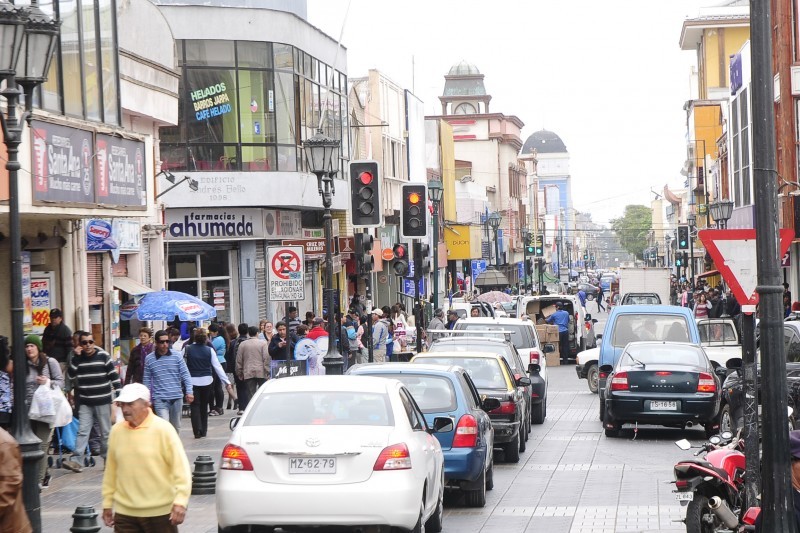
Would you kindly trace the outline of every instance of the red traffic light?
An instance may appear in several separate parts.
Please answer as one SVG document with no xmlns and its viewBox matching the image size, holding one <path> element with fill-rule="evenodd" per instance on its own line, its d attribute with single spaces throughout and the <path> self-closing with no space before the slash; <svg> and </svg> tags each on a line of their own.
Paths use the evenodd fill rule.
<svg viewBox="0 0 800 533">
<path fill-rule="evenodd" d="M 358 180 L 364 185 L 368 185 L 372 183 L 374 179 L 373 173 L 366 171 L 359 173 Z"/>
<path fill-rule="evenodd" d="M 407 250 L 406 251 L 406 246 L 402 245 L 395 245 L 393 248 L 394 257 L 398 259 L 402 259 L 406 256 Z"/>
</svg>

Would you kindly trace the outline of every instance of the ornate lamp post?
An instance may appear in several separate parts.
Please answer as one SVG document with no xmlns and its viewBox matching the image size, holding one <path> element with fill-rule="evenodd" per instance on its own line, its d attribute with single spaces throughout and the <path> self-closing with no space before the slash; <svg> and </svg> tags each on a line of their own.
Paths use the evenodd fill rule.
<svg viewBox="0 0 800 533">
<path fill-rule="evenodd" d="M 323 360 L 327 375 L 341 375 L 343 371 L 343 359 L 336 349 L 335 336 L 336 332 L 333 281 L 333 268 L 332 249 L 333 249 L 331 208 L 333 195 L 335 194 L 334 177 L 339 172 L 339 141 L 324 135 L 322 129 L 318 129 L 317 133 L 302 144 L 309 170 L 316 175 L 318 183 L 318 191 L 322 199 L 324 210 L 323 218 L 326 246 L 325 260 L 326 264 L 326 270 L 324 294 L 324 304 L 327 309 L 328 318 L 327 327 L 329 338 L 327 352 Z"/>
<path fill-rule="evenodd" d="M 443 195 L 444 189 L 441 181 L 431 179 L 428 183 L 428 193 L 433 205 L 433 277 L 433 296 L 432 301 L 434 309 L 438 308 L 439 282 L 438 248 L 439 240 L 439 210 Z"/>
<path fill-rule="evenodd" d="M 500 225 L 502 217 L 498 212 L 494 212 L 489 215 L 488 219 L 488 223 L 492 230 L 494 234 L 495 240 L 495 265 L 499 271 L 500 261 L 499 250 L 498 229 Z"/>
<path fill-rule="evenodd" d="M 44 458 L 40 448 L 41 442 L 31 430 L 25 400 L 27 369 L 25 362 L 22 281 L 21 224 L 20 220 L 18 171 L 21 167 L 18 157 L 25 122 L 30 120 L 33 90 L 46 80 L 59 32 L 60 23 L 46 15 L 35 2 L 31 6 L 19 8 L 5 1 L 0 0 L 0 80 L 7 82 L 2 94 L 6 101 L 6 111 L 0 117 L 8 159 L 5 166 L 9 173 L 9 211 L 11 318 L 12 359 L 16 362 L 14 366 L 14 405 L 12 413 L 12 434 L 19 444 L 23 465 L 23 497 L 27 513 L 34 531 L 41 532 L 40 499 L 38 481 L 39 461 Z M 25 110 L 19 116 L 17 107 L 21 96 L 25 97 Z"/>
<path fill-rule="evenodd" d="M 733 201 L 727 200 L 717 200 L 710 205 L 709 210 L 716 223 L 718 229 L 726 229 L 727 221 L 732 217 Z"/>
<path fill-rule="evenodd" d="M 690 285 L 694 290 L 695 276 L 695 264 L 693 252 L 694 252 L 693 246 L 694 240 L 693 233 L 696 228 L 696 216 L 694 213 L 690 213 L 687 217 L 687 221 L 689 226 L 689 241 L 690 253 L 689 257 L 690 275 Z"/>
</svg>

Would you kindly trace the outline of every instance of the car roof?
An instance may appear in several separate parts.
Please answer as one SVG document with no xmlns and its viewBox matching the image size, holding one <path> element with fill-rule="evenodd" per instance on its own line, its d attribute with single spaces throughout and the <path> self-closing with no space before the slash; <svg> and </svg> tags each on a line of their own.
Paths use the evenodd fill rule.
<svg viewBox="0 0 800 533">
<path fill-rule="evenodd" d="M 422 359 L 430 357 L 434 357 L 438 358 L 445 357 L 470 358 L 500 359 L 504 359 L 502 355 L 488 352 L 440 352 L 432 353 L 424 352 L 414 356 L 414 359 Z"/>
<path fill-rule="evenodd" d="M 336 391 L 358 391 L 379 393 L 383 394 L 390 390 L 389 384 L 397 380 L 389 380 L 382 378 L 363 376 L 344 375 L 335 377 L 325 376 L 297 376 L 289 378 L 273 379 L 267 381 L 264 391 L 269 392 L 291 392 Z"/>
<path fill-rule="evenodd" d="M 615 306 L 612 310 L 611 316 L 622 314 L 666 314 L 679 315 L 691 317 L 691 310 L 685 307 L 668 305 L 645 305 L 635 304 L 637 305 Z"/>
<path fill-rule="evenodd" d="M 532 323 L 524 321 L 520 319 L 507 317 L 498 317 L 494 318 L 490 317 L 466 317 L 459 320 L 458 322 L 467 324 L 471 323 L 480 324 L 498 324 L 521 325 L 528 325 L 533 328 Z"/>
<path fill-rule="evenodd" d="M 457 336 L 452 336 L 437 338 L 432 344 L 456 343 L 460 344 L 462 341 L 466 341 L 480 343 L 491 343 L 505 345 L 514 344 L 510 341 L 506 341 L 504 338 L 496 337 L 490 337 L 477 335 L 473 336 L 467 335 L 461 335 Z"/>
<path fill-rule="evenodd" d="M 430 374 L 450 377 L 456 372 L 463 371 L 462 367 L 455 365 L 448 365 L 424 363 L 408 363 L 391 362 L 387 363 L 364 363 L 355 365 L 350 368 L 347 375 L 362 375 L 386 373 Z"/>
</svg>

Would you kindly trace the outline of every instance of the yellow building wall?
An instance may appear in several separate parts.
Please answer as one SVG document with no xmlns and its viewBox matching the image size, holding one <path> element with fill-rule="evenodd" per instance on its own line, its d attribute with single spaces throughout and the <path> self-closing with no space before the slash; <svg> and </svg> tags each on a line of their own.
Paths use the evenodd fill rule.
<svg viewBox="0 0 800 533">
<path fill-rule="evenodd" d="M 734 27 L 728 28 L 708 29 L 704 31 L 703 48 L 703 68 L 706 72 L 699 72 L 705 81 L 704 88 L 729 87 L 729 56 L 736 54 L 750 37 L 749 27 Z M 701 99 L 709 98 L 707 93 L 699 95 Z M 722 53 L 720 49 L 720 39 L 722 43 Z"/>
<path fill-rule="evenodd" d="M 704 141 L 697 143 L 695 155 L 696 159 L 695 164 L 699 166 L 706 166 L 703 161 L 703 145 L 705 149 L 705 155 L 710 155 L 715 161 L 718 157 L 718 153 L 716 141 L 722 134 L 721 113 L 721 109 L 719 105 L 710 105 L 708 106 L 695 106 L 693 111 L 695 131 L 694 132 L 694 139 L 698 141 Z"/>
<path fill-rule="evenodd" d="M 440 126 L 440 139 L 442 179 L 444 190 L 442 206 L 445 220 L 453 221 L 457 220 L 456 209 L 455 180 L 456 175 L 455 170 L 455 154 L 452 125 L 443 120 L 439 120 Z"/>
<path fill-rule="evenodd" d="M 481 257 L 481 225 L 453 225 L 444 227 L 444 240 L 446 244 L 448 253 L 447 260 L 460 260 L 477 259 Z"/>
</svg>

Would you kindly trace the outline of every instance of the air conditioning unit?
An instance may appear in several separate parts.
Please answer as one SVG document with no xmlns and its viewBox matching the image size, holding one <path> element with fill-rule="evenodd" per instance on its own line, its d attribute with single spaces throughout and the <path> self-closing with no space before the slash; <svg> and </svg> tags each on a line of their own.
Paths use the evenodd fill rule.
<svg viewBox="0 0 800 533">
<path fill-rule="evenodd" d="M 46 262 L 45 251 L 29 251 L 30 257 L 30 262 L 31 266 L 37 266 L 44 265 Z"/>
</svg>

